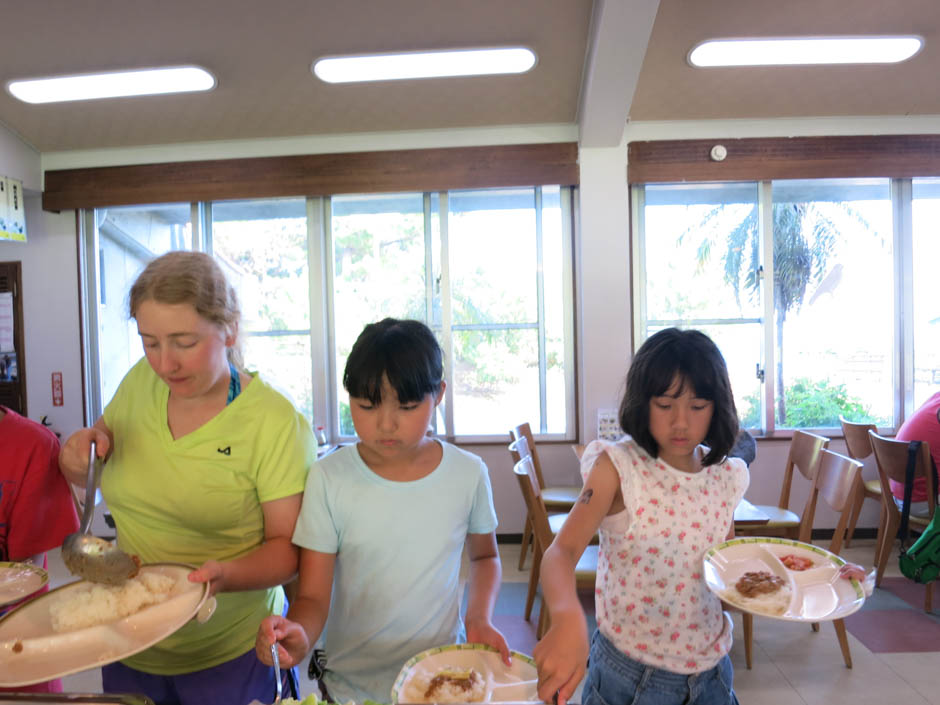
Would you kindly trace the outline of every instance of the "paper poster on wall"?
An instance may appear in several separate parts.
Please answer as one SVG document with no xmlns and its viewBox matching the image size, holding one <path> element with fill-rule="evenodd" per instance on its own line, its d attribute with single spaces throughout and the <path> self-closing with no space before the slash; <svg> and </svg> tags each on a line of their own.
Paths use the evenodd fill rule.
<svg viewBox="0 0 940 705">
<path fill-rule="evenodd" d="M 0 175 L 0 237 L 1 239 L 6 232 L 7 216 L 7 198 L 8 182 L 7 177 Z"/>
<path fill-rule="evenodd" d="M 18 379 L 17 355 L 13 350 L 6 352 L 0 352 L 0 382 L 5 381 L 14 381 Z"/>
<path fill-rule="evenodd" d="M 22 181 L 8 177 L 3 177 L 3 186 L 6 198 L 6 204 L 5 213 L 1 213 L 0 240 L 4 239 L 22 242 L 26 242 L 25 205 L 23 201 L 23 188 Z"/>
<path fill-rule="evenodd" d="M 13 292 L 0 292 L 0 381 L 10 381 L 18 378 L 17 356 L 14 347 L 14 325 Z"/>
<path fill-rule="evenodd" d="M 618 440 L 624 433 L 620 427 L 618 409 L 597 409 L 597 438 L 605 440 L 614 441 Z"/>
<path fill-rule="evenodd" d="M 14 350 L 14 323 L 13 292 L 0 292 L 0 352 Z"/>
</svg>

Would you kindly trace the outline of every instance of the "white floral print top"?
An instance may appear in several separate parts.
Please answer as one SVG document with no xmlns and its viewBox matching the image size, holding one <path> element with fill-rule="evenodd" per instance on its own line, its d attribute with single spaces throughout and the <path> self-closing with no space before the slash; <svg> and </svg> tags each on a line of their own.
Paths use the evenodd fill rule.
<svg viewBox="0 0 940 705">
<path fill-rule="evenodd" d="M 745 462 L 734 457 L 690 475 L 650 456 L 628 436 L 617 442 L 595 441 L 589 444 L 582 456 L 581 471 L 585 479 L 600 453 L 606 452 L 619 474 L 625 509 L 601 522 L 597 580 L 595 590 L 596 620 L 600 631 L 630 659 L 676 673 L 691 674 L 710 670 L 732 647 L 732 626 L 718 599 L 707 587 L 703 578 L 703 557 L 706 550 L 725 539 L 733 524 L 733 510 L 748 488 L 749 476 Z"/>
</svg>

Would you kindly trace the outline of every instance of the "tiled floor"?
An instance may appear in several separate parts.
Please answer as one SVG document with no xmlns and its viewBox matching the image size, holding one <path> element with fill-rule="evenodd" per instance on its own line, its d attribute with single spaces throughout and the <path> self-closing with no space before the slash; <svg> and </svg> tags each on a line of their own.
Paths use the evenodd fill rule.
<svg viewBox="0 0 940 705">
<path fill-rule="evenodd" d="M 753 670 L 747 670 L 744 661 L 743 636 L 737 619 L 732 657 L 735 668 L 735 688 L 741 704 L 780 705 L 881 705 L 885 703 L 911 705 L 926 703 L 940 705 L 937 671 L 940 666 L 940 609 L 936 608 L 931 616 L 923 614 L 923 589 L 899 579 L 895 595 L 879 589 L 866 606 L 866 612 L 886 612 L 877 619 L 850 628 L 849 640 L 853 663 L 852 670 L 844 666 L 834 630 L 827 622 L 814 634 L 806 624 L 759 618 L 755 620 Z M 500 544 L 504 586 L 497 604 L 495 620 L 514 649 L 530 654 L 534 640 L 534 624 L 523 621 L 521 612 L 528 572 L 517 570 L 519 546 L 511 544 Z M 902 635 L 928 633 L 919 642 L 933 641 L 936 651 L 891 651 L 900 642 L 896 639 L 884 639 L 883 632 L 892 626 Z M 72 692 L 100 692 L 100 674 L 96 669 L 64 678 L 66 690 Z M 848 559 L 867 566 L 872 562 L 873 541 L 858 540 L 842 554 Z M 55 585 L 69 579 L 56 555 L 51 566 L 51 580 Z M 899 577 L 896 557 L 888 562 L 887 576 Z M 313 685 L 302 675 L 302 695 L 310 691 Z M 850 632 L 854 628 L 874 650 Z M 934 603 L 940 604 L 940 593 Z M 538 609 L 537 602 L 532 622 Z"/>
</svg>

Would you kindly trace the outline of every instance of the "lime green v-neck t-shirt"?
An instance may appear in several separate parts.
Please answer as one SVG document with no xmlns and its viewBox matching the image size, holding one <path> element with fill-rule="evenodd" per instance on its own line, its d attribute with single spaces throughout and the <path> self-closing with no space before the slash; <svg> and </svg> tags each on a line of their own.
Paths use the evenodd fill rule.
<svg viewBox="0 0 940 705">
<path fill-rule="evenodd" d="M 167 423 L 168 388 L 143 358 L 128 372 L 103 415 L 114 437 L 114 450 L 102 473 L 101 491 L 117 527 L 119 546 L 126 552 L 139 555 L 143 562 L 183 562 L 198 566 L 208 559 L 223 561 L 239 558 L 257 548 L 264 541 L 263 503 L 303 492 L 307 471 L 315 458 L 316 446 L 308 423 L 285 397 L 256 375 L 237 397 L 215 417 L 196 430 L 174 441 Z M 238 657 L 253 648 L 259 624 L 265 616 L 283 611 L 285 595 L 280 587 L 261 590 L 219 593 L 217 610 L 205 625 L 190 621 L 170 637 L 122 662 L 147 673 L 171 675 L 205 669 Z"/>
</svg>

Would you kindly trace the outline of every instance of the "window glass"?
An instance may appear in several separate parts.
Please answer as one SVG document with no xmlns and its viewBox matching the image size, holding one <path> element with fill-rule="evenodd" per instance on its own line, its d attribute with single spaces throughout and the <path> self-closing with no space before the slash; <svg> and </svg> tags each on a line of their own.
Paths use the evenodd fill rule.
<svg viewBox="0 0 940 705">
<path fill-rule="evenodd" d="M 260 372 L 264 379 L 280 389 L 309 420 L 313 420 L 310 343 L 309 286 L 307 250 L 307 223 L 305 198 L 245 200 L 211 203 L 211 237 L 213 254 L 237 292 L 242 312 L 241 337 L 247 370 Z"/>
<path fill-rule="evenodd" d="M 644 189 L 642 251 L 640 276 L 645 280 L 645 324 L 642 339 L 664 328 L 675 326 L 702 330 L 714 340 L 726 360 L 738 410 L 743 425 L 753 428 L 761 427 L 760 400 L 761 384 L 756 373 L 761 363 L 762 328 L 761 323 L 760 247 L 757 238 L 758 184 L 709 184 L 647 185 Z"/>
<path fill-rule="evenodd" d="M 98 241 L 98 349 L 102 404 L 107 405 L 127 371 L 144 355 L 135 322 L 128 315 L 128 291 L 140 272 L 150 260 L 171 250 L 192 249 L 193 240 L 190 203 L 98 209 L 95 213 Z"/>
<path fill-rule="evenodd" d="M 667 326 L 700 328 L 715 340 L 727 361 L 741 421 L 746 428 L 765 428 L 767 404 L 773 409 L 771 428 L 838 428 L 840 415 L 890 426 L 894 421 L 894 263 L 890 182 L 886 179 L 773 181 L 771 201 L 764 206 L 772 213 L 772 240 L 762 243 L 758 206 L 762 195 L 758 184 L 669 184 L 640 187 L 640 241 L 637 275 L 640 285 L 641 339 Z M 765 251 L 772 247 L 773 282 L 764 275 Z M 765 319 L 763 297 L 768 297 L 773 319 Z M 771 379 L 766 386 L 756 372 Z"/>
<path fill-rule="evenodd" d="M 385 317 L 408 318 L 427 322 L 454 363 L 444 366 L 448 392 L 433 421 L 437 434 L 467 438 L 503 437 L 511 426 L 527 420 L 539 434 L 571 438 L 574 417 L 571 267 L 571 190 L 555 186 L 446 192 L 346 195 L 311 200 L 300 198 L 237 200 L 203 204 L 206 235 L 195 242 L 189 218 L 195 204 L 96 210 L 101 245 L 87 272 L 100 271 L 102 396 L 107 401 L 130 366 L 143 354 L 135 326 L 126 318 L 126 291 L 147 261 L 179 246 L 211 252 L 237 291 L 241 308 L 240 336 L 246 366 L 285 393 L 312 422 L 327 423 L 332 441 L 355 437 L 342 377 L 349 351 L 365 325 Z M 323 215 L 310 223 L 307 212 Z"/>
<path fill-rule="evenodd" d="M 775 422 L 781 428 L 838 427 L 840 413 L 856 421 L 872 421 L 880 425 L 892 425 L 894 413 L 893 337 L 894 299 L 892 216 L 889 181 L 885 179 L 780 181 L 773 182 L 775 359 Z"/>
<path fill-rule="evenodd" d="M 940 296 L 936 279 L 936 266 L 940 259 L 940 179 L 914 179 L 913 184 L 913 240 L 912 244 L 913 262 L 913 349 L 914 387 L 913 409 L 918 409 L 940 386 Z"/>
<path fill-rule="evenodd" d="M 425 228 L 424 199 L 421 193 L 369 196 L 337 196 L 332 199 L 330 228 L 332 242 L 336 377 L 336 397 L 339 407 L 340 435 L 354 436 L 347 395 L 342 386 L 342 378 L 346 360 L 353 344 L 365 325 L 386 317 L 407 318 L 426 321 L 425 294 Z"/>
<path fill-rule="evenodd" d="M 555 186 L 542 187 L 542 254 L 541 269 L 543 273 L 544 302 L 545 352 L 546 377 L 544 382 L 546 403 L 544 415 L 545 427 L 535 431 L 562 434 L 567 431 L 569 401 L 567 397 L 569 384 L 573 377 L 572 364 L 566 342 L 566 281 L 564 274 L 566 263 L 570 261 L 570 245 L 566 239 L 566 219 L 570 224 L 570 213 L 561 207 L 561 187 Z"/>
<path fill-rule="evenodd" d="M 454 427 L 457 434 L 480 433 L 484 428 L 493 431 L 510 428 L 521 419 L 539 419 L 537 253 L 535 207 L 535 190 L 531 188 L 496 192 L 453 192 L 449 194 L 448 232 L 450 249 L 454 349 L 453 394 L 460 399 L 454 410 Z"/>
</svg>

